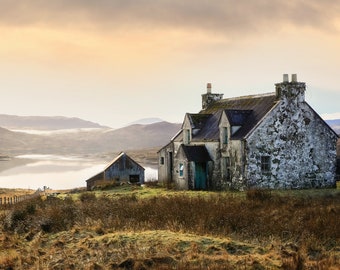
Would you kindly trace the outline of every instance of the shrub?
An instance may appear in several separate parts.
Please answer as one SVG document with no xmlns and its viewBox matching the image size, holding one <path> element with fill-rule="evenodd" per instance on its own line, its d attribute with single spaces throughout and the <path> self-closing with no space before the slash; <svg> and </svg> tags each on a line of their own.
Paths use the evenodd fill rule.
<svg viewBox="0 0 340 270">
<path fill-rule="evenodd" d="M 263 201 L 272 199 L 272 195 L 271 190 L 265 189 L 248 189 L 246 193 L 246 197 L 248 200 L 252 200 L 259 201 L 263 202 Z"/>
<path fill-rule="evenodd" d="M 81 202 L 92 202 L 96 200 L 96 195 L 92 192 L 84 192 L 80 194 L 79 198 Z"/>
</svg>

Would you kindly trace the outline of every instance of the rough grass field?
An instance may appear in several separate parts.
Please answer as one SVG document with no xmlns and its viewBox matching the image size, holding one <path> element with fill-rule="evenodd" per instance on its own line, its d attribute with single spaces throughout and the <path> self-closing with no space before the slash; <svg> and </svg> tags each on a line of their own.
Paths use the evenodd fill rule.
<svg viewBox="0 0 340 270">
<path fill-rule="evenodd" d="M 340 269 L 340 190 L 267 191 L 259 190 L 244 192 L 206 192 L 174 191 L 156 187 L 122 186 L 111 190 L 70 194 L 61 194 L 56 197 L 42 197 L 21 203 L 1 211 L 0 269 Z"/>
</svg>

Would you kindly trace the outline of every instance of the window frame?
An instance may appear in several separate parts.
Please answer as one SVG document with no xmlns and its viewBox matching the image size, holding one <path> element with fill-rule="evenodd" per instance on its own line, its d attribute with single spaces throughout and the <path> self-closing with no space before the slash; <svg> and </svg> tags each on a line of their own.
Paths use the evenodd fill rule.
<svg viewBox="0 0 340 270">
<path fill-rule="evenodd" d="M 230 139 L 229 136 L 229 128 L 225 126 L 224 126 L 220 128 L 220 134 L 221 146 L 226 145 L 228 144 Z"/>
<path fill-rule="evenodd" d="M 229 131 L 228 127 L 223 127 L 223 144 L 228 144 L 229 142 Z"/>
<path fill-rule="evenodd" d="M 270 173 L 271 169 L 271 157 L 268 155 L 262 155 L 260 159 L 261 168 L 261 172 L 264 173 Z"/>
<path fill-rule="evenodd" d="M 161 156 L 160 159 L 160 165 L 164 165 L 165 163 L 165 157 Z"/>
<path fill-rule="evenodd" d="M 191 133 L 190 129 L 185 129 L 183 130 L 184 132 L 183 140 L 184 144 L 190 144 L 191 140 Z"/>
<path fill-rule="evenodd" d="M 184 177 L 184 163 L 179 163 L 179 177 Z"/>
</svg>

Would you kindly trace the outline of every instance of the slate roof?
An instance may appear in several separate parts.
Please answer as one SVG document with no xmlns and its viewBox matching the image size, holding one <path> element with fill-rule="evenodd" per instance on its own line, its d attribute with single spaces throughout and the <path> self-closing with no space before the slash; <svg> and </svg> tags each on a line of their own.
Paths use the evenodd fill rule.
<svg viewBox="0 0 340 270">
<path fill-rule="evenodd" d="M 251 114 L 254 111 L 250 110 L 230 110 L 226 109 L 225 112 L 228 118 L 230 125 L 235 126 L 243 126 L 246 122 L 248 118 Z"/>
<path fill-rule="evenodd" d="M 192 136 L 192 141 L 214 141 L 219 139 L 219 133 L 220 135 L 219 128 L 219 123 L 223 109 L 216 112 L 211 114 L 210 115 L 210 116 L 205 123 L 205 125 L 200 129 L 198 133 Z"/>
<path fill-rule="evenodd" d="M 200 129 L 205 126 L 205 125 L 209 119 L 212 115 L 213 114 L 188 114 L 189 118 L 189 119 L 191 123 L 192 128 Z"/>
<path fill-rule="evenodd" d="M 203 145 L 181 145 L 181 146 L 188 161 L 201 162 L 203 162 L 212 161 L 212 160 L 205 146 Z"/>
<path fill-rule="evenodd" d="M 232 135 L 231 139 L 242 139 L 249 133 L 278 102 L 275 93 L 271 93 L 267 94 L 223 99 L 214 102 L 198 114 L 205 115 L 205 120 L 204 125 L 198 133 L 192 137 L 192 141 L 202 141 L 219 140 L 219 123 L 222 113 L 225 112 L 231 125 L 240 126 L 242 127 Z M 194 119 L 196 116 L 191 115 Z"/>
</svg>

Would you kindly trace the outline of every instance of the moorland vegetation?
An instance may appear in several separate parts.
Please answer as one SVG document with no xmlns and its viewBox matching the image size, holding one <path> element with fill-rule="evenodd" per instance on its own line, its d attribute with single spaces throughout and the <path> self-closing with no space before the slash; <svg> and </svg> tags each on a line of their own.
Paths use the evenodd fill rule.
<svg viewBox="0 0 340 270">
<path fill-rule="evenodd" d="M 319 190 L 285 191 L 252 190 L 245 192 L 214 192 L 172 191 L 157 186 L 151 187 L 143 187 L 126 185 L 103 191 L 69 193 L 56 196 L 43 196 L 2 208 L 0 220 L 0 269 L 7 269 L 340 269 L 340 190 Z"/>
</svg>

